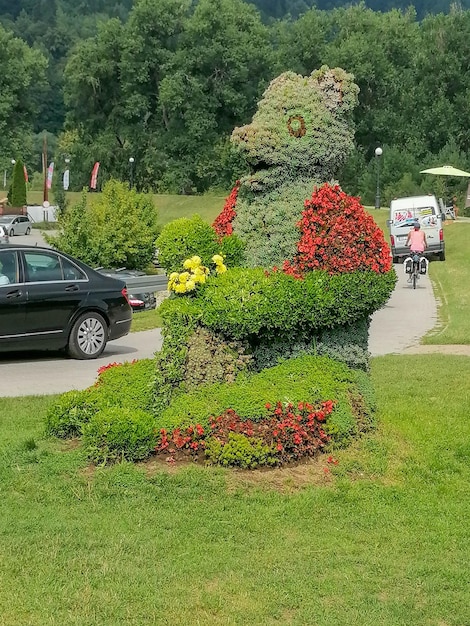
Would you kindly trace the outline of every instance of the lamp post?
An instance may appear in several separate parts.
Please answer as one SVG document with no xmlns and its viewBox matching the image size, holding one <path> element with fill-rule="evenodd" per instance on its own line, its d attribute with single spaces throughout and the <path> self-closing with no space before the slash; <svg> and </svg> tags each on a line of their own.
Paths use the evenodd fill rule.
<svg viewBox="0 0 470 626">
<path fill-rule="evenodd" d="M 134 163 L 135 160 L 134 157 L 129 157 L 129 188 L 132 189 L 133 187 Z"/>
<path fill-rule="evenodd" d="M 376 165 L 376 190 L 375 205 L 375 209 L 380 209 L 380 158 L 383 152 L 382 147 L 378 147 L 375 149 Z"/>
</svg>

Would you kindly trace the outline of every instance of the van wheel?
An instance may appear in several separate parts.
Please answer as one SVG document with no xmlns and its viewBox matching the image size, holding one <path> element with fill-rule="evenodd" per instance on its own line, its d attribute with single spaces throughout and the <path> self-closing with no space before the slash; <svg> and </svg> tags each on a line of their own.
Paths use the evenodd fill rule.
<svg viewBox="0 0 470 626">
<path fill-rule="evenodd" d="M 393 256 L 392 259 L 393 264 L 398 264 L 399 262 L 399 257 L 395 256 Z"/>
<path fill-rule="evenodd" d="M 439 260 L 441 261 L 445 261 L 445 252 L 443 251 L 439 253 Z"/>
</svg>

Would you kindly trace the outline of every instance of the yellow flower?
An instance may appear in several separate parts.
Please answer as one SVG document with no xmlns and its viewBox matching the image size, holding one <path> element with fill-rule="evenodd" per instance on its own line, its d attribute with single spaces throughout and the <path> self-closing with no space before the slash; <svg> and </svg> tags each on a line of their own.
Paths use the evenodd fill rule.
<svg viewBox="0 0 470 626">
<path fill-rule="evenodd" d="M 191 269 L 192 267 L 192 260 L 190 259 L 186 259 L 183 264 L 183 267 L 186 269 Z"/>
<path fill-rule="evenodd" d="M 186 291 L 186 284 L 178 284 L 176 285 L 175 286 L 174 291 L 177 293 L 185 293 Z"/>
<path fill-rule="evenodd" d="M 185 284 L 187 292 L 195 289 L 196 285 L 195 281 L 191 279 L 189 279 Z"/>
<path fill-rule="evenodd" d="M 212 257 L 212 261 L 218 265 L 221 264 L 223 264 L 223 260 L 224 260 L 222 256 L 220 255 L 215 255 Z"/>
<path fill-rule="evenodd" d="M 219 274 L 223 273 L 227 271 L 227 267 L 222 263 L 223 264 L 217 264 L 216 269 L 217 274 Z"/>
<path fill-rule="evenodd" d="M 191 258 L 192 264 L 193 262 L 193 267 L 195 268 L 201 265 L 201 258 L 198 256 L 194 256 Z"/>
<path fill-rule="evenodd" d="M 202 284 L 206 282 L 206 276 L 203 272 L 202 274 L 194 274 L 193 279 L 195 283 L 200 283 Z"/>
<path fill-rule="evenodd" d="M 186 283 L 186 282 L 190 277 L 190 273 L 188 272 L 184 272 L 179 275 L 179 279 L 180 283 Z"/>
<path fill-rule="evenodd" d="M 176 281 L 178 279 L 179 275 L 177 272 L 172 272 L 170 275 L 169 279 L 172 281 Z"/>
</svg>

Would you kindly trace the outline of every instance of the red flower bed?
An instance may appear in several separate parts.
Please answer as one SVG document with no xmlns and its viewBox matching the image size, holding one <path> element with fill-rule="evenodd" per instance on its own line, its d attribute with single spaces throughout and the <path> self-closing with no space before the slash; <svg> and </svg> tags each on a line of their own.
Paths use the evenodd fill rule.
<svg viewBox="0 0 470 626">
<path fill-rule="evenodd" d="M 390 251 L 382 232 L 373 219 L 365 210 L 358 199 L 344 193 L 338 185 L 325 184 L 313 192 L 311 199 L 305 201 L 305 208 L 298 224 L 301 234 L 297 247 L 298 251 L 292 263 L 286 261 L 283 267 L 284 271 L 297 277 L 306 272 L 317 269 L 325 270 L 332 274 L 351 272 L 358 270 L 370 270 L 380 273 L 385 273 L 393 267 Z"/>
<path fill-rule="evenodd" d="M 212 226 L 220 238 L 233 234 L 233 228 L 232 223 L 236 215 L 235 207 L 240 186 L 240 181 L 237 181 L 226 201 L 223 209 L 212 224 Z"/>
<path fill-rule="evenodd" d="M 335 402 L 328 400 L 315 407 L 309 403 L 300 403 L 296 406 L 277 402 L 274 408 L 268 403 L 266 407 L 270 413 L 268 417 L 260 421 L 242 420 L 233 409 L 229 409 L 219 416 L 210 418 L 210 431 L 206 433 L 200 424 L 183 429 L 177 428 L 170 435 L 164 428 L 160 432 L 160 440 L 156 448 L 157 453 L 164 452 L 172 456 L 181 451 L 186 451 L 195 456 L 206 447 L 205 438 L 216 438 L 223 446 L 228 442 L 230 433 L 235 433 L 260 440 L 266 445 L 271 446 L 280 464 L 311 456 L 322 449 L 331 439 L 324 429 L 324 424 L 334 408 Z"/>
</svg>

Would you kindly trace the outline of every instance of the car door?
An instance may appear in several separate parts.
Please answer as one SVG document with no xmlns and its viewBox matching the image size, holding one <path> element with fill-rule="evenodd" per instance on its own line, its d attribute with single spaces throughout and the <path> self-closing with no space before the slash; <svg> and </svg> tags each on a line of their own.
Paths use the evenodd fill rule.
<svg viewBox="0 0 470 626">
<path fill-rule="evenodd" d="M 25 340 L 25 315 L 26 293 L 25 287 L 22 281 L 22 274 L 18 252 L 13 250 L 0 250 L 0 349 L 3 345 Z"/>
<path fill-rule="evenodd" d="M 25 271 L 25 282 L 27 299 L 25 324 L 28 332 L 38 340 L 42 339 L 65 345 L 63 339 L 67 334 L 70 320 L 83 302 L 87 298 L 88 288 L 88 277 L 80 268 L 61 255 L 53 251 L 35 250 L 23 251 Z"/>
</svg>

